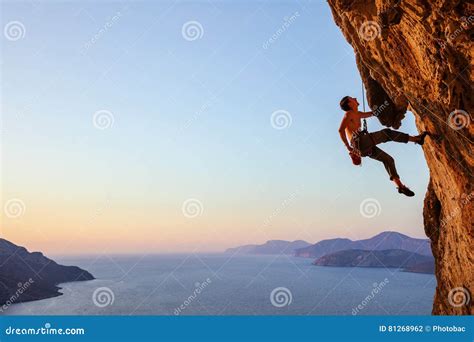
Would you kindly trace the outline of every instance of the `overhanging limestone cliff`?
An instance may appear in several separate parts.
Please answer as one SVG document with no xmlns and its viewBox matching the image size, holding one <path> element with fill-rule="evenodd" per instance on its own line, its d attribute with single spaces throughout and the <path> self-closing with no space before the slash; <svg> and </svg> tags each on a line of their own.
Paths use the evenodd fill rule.
<svg viewBox="0 0 474 342">
<path fill-rule="evenodd" d="M 366 88 L 368 101 L 382 124 L 396 128 L 400 127 L 407 109 L 414 113 L 419 132 L 426 130 L 438 135 L 440 139 L 428 139 L 423 149 L 430 172 L 430 181 L 425 199 L 424 212 L 425 232 L 430 239 L 436 262 L 437 287 L 433 307 L 433 314 L 474 314 L 473 296 L 474 292 L 474 195 L 473 188 L 474 156 L 472 115 L 474 106 L 472 58 L 474 53 L 472 41 L 474 30 L 474 5 L 463 1 L 415 0 L 390 1 L 386 0 L 328 0 L 334 19 L 349 43 L 353 46 L 358 68 Z"/>
</svg>

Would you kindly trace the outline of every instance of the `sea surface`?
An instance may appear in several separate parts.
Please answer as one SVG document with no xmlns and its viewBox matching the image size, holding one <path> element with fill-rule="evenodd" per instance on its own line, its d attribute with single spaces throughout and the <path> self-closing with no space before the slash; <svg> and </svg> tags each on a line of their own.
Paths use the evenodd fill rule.
<svg viewBox="0 0 474 342">
<path fill-rule="evenodd" d="M 13 304 L 3 314 L 12 315 L 430 315 L 436 281 L 433 275 L 402 272 L 394 269 L 362 268 L 340 268 L 313 266 L 310 259 L 287 256 L 235 256 L 224 254 L 191 254 L 187 255 L 157 255 L 65 257 L 56 259 L 59 263 L 79 266 L 91 272 L 97 279 L 92 281 L 66 283 L 61 285 L 63 296 L 33 302 Z"/>
</svg>

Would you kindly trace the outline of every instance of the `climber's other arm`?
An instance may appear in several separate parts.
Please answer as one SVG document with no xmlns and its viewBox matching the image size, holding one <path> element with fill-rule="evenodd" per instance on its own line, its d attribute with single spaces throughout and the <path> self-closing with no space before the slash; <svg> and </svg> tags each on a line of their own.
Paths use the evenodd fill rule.
<svg viewBox="0 0 474 342">
<path fill-rule="evenodd" d="M 346 131 L 348 118 L 347 119 L 347 115 L 345 115 L 338 130 L 340 135 L 341 139 L 348 150 L 351 151 L 352 149 L 347 139 Z"/>
</svg>

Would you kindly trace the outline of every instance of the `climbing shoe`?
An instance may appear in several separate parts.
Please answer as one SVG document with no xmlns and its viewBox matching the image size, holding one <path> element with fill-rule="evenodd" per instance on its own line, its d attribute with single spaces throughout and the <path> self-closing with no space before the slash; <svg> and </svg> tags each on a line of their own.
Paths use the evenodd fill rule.
<svg viewBox="0 0 474 342">
<path fill-rule="evenodd" d="M 401 194 L 403 194 L 409 197 L 412 197 L 416 194 L 407 187 L 405 186 L 402 187 L 398 187 L 398 192 Z"/>
</svg>

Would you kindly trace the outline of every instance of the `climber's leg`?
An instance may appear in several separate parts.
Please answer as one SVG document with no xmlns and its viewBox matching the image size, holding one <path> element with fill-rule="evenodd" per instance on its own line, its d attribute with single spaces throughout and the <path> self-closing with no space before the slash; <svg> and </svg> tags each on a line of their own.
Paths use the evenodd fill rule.
<svg viewBox="0 0 474 342">
<path fill-rule="evenodd" d="M 425 137 L 429 135 L 428 131 L 416 136 L 411 136 L 405 133 L 393 130 L 387 128 L 380 131 L 370 133 L 370 137 L 375 145 L 386 142 L 391 141 L 403 143 L 412 142 L 422 145 L 424 144 Z"/>
<path fill-rule="evenodd" d="M 397 185 L 398 192 L 410 197 L 414 196 L 414 192 L 413 192 L 407 187 L 402 183 L 396 169 L 394 159 L 388 154 L 379 148 L 375 146 L 373 147 L 369 156 L 372 159 L 380 161 L 383 163 L 386 170 L 389 175 L 391 180 Z"/>
<path fill-rule="evenodd" d="M 393 141 L 402 143 L 406 143 L 410 141 L 410 137 L 407 133 L 400 132 L 387 128 L 376 132 L 370 133 L 370 136 L 372 140 L 375 145 L 382 143 L 388 142 L 389 141 Z"/>
<path fill-rule="evenodd" d="M 382 162 L 389 176 L 392 181 L 400 178 L 397 172 L 394 159 L 388 154 L 381 149 L 377 147 L 374 147 L 371 152 L 369 156 L 372 159 Z M 398 186 L 403 185 L 401 184 L 397 184 Z"/>
<path fill-rule="evenodd" d="M 397 186 L 398 187 L 402 187 L 405 185 L 401 182 L 400 178 L 394 178 L 393 181 Z"/>
</svg>

